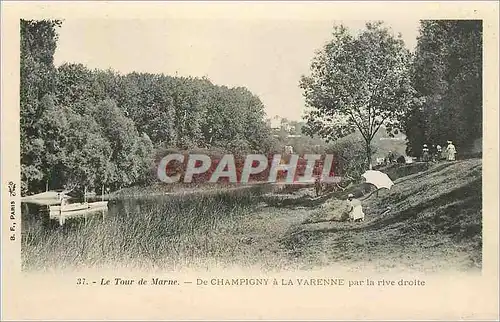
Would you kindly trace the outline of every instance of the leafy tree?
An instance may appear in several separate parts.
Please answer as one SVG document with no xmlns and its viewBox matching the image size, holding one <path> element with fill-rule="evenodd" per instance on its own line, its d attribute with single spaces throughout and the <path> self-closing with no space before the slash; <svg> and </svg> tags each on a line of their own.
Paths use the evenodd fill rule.
<svg viewBox="0 0 500 322">
<path fill-rule="evenodd" d="M 72 111 L 70 108 L 66 110 L 68 122 L 65 165 L 66 165 L 65 178 L 65 185 L 83 190 L 84 185 L 90 190 L 99 188 L 103 178 L 105 178 L 110 165 L 109 162 L 112 151 L 111 142 L 101 134 L 101 129 L 99 125 L 91 115 L 81 115 Z"/>
<path fill-rule="evenodd" d="M 126 117 L 123 112 L 116 104 L 113 100 L 108 100 L 101 101 L 96 107 L 93 116 L 101 128 L 103 137 L 109 142 L 111 149 L 111 153 L 107 160 L 106 168 L 107 170 L 103 177 L 103 183 L 114 188 L 131 185 L 138 179 L 143 167 L 144 160 L 140 158 L 147 152 L 153 153 L 151 151 L 145 151 L 146 146 L 141 145 L 145 141 L 142 141 L 132 120 Z"/>
<path fill-rule="evenodd" d="M 149 181 L 154 164 L 155 151 L 170 148 L 185 150 L 200 148 L 220 149 L 226 152 L 243 153 L 272 150 L 274 142 L 269 129 L 264 122 L 264 106 L 258 97 L 243 87 L 231 88 L 213 85 L 208 78 L 172 77 L 161 74 L 133 73 L 122 75 L 112 70 L 91 70 L 82 64 L 66 63 L 56 68 L 52 63 L 57 41 L 56 28 L 60 26 L 60 21 L 21 21 L 21 154 L 23 191 L 36 192 L 44 190 L 47 181 L 51 188 L 72 187 L 99 189 L 103 184 L 113 189 Z"/>
<path fill-rule="evenodd" d="M 247 88 L 239 87 L 231 90 L 234 96 L 233 100 L 237 103 L 237 108 L 234 115 L 232 116 L 233 120 L 240 120 L 237 128 L 238 138 L 247 142 L 248 147 L 245 152 L 263 153 L 268 151 L 271 146 L 271 133 L 270 129 L 266 124 L 264 120 L 265 115 L 264 106 L 259 97 L 250 92 Z"/>
<path fill-rule="evenodd" d="M 43 143 L 43 151 L 37 151 L 40 161 L 39 165 L 43 172 L 43 180 L 51 186 L 59 186 L 64 182 L 65 162 L 67 161 L 66 148 L 68 130 L 70 126 L 68 119 L 66 110 L 55 104 L 56 99 L 54 95 L 45 95 L 40 102 L 40 106 L 42 110 L 42 114 L 39 120 L 35 123 L 38 128 L 43 129 L 38 138 L 38 142 Z"/>
<path fill-rule="evenodd" d="M 209 96 L 206 113 L 201 126 L 205 143 L 207 147 L 218 146 L 224 146 L 233 139 L 237 132 L 238 125 L 242 120 L 241 118 L 234 123 L 232 122 L 235 114 L 239 112 L 235 110 L 238 104 L 233 104 L 230 89 L 222 86 L 209 89 Z"/>
<path fill-rule="evenodd" d="M 421 22 L 420 31 L 414 61 L 412 82 L 423 104 L 414 106 L 406 118 L 404 124 L 405 131 L 408 135 L 408 149 L 418 156 L 424 143 L 443 144 L 448 140 L 453 140 L 457 146 L 466 148 L 482 135 L 482 22 L 478 20 L 427 20 Z"/>
<path fill-rule="evenodd" d="M 364 155 L 365 149 L 365 140 L 359 132 L 357 132 L 341 138 L 329 145 L 326 149 L 326 153 L 334 155 L 334 171 L 335 175 L 342 177 L 344 181 L 349 181 L 356 180 L 365 172 L 365 159 Z M 372 152 L 376 153 L 376 147 L 374 147 Z"/>
<path fill-rule="evenodd" d="M 65 63 L 57 68 L 56 88 L 57 102 L 64 106 L 69 106 L 84 103 L 95 103 L 95 99 L 91 94 L 91 89 L 93 81 L 93 76 L 92 71 L 88 69 L 82 64 L 73 64 Z M 85 113 L 85 111 L 78 111 L 81 113 Z"/>
<path fill-rule="evenodd" d="M 43 20 L 39 21 L 29 20 L 20 20 L 20 27 L 20 130 L 21 152 L 21 170 L 22 190 L 25 191 L 32 187 L 43 185 L 45 188 L 44 179 L 43 162 L 41 157 L 44 146 L 44 140 L 40 137 L 43 130 L 37 122 L 43 113 L 43 106 L 40 102 L 44 96 L 54 92 L 55 84 L 55 69 L 53 65 L 53 56 L 56 48 L 57 38 L 56 30 L 62 23 L 58 20 Z"/>
<path fill-rule="evenodd" d="M 122 77 L 121 88 L 121 94 L 118 99 L 117 103 L 134 122 L 139 132 L 147 133 L 154 145 L 173 146 L 177 140 L 177 133 L 175 129 L 175 110 L 174 101 L 172 93 L 174 89 L 174 79 L 169 76 L 140 73 L 132 73 Z"/>
<path fill-rule="evenodd" d="M 310 135 L 317 134 L 329 141 L 351 134 L 357 129 L 365 141 L 365 149 L 367 161 L 371 165 L 372 150 L 370 142 L 383 124 L 389 129 L 395 128 L 413 102 L 414 91 L 410 83 L 409 73 L 410 53 L 405 47 L 400 34 L 395 38 L 381 22 L 366 23 L 366 29 L 356 36 L 351 35 L 344 26 L 334 26 L 333 39 L 324 46 L 315 56 L 311 65 L 311 76 L 302 76 L 300 86 L 304 91 L 306 102 L 311 109 L 306 116 L 306 125 L 303 132 Z"/>
</svg>

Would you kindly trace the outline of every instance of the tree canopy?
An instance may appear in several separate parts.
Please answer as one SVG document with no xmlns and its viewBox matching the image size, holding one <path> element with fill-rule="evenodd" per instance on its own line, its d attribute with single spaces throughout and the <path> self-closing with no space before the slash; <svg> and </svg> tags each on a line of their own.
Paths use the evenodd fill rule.
<svg viewBox="0 0 500 322">
<path fill-rule="evenodd" d="M 372 157 L 371 141 L 382 125 L 391 130 L 397 127 L 401 119 L 413 103 L 414 93 L 410 80 L 410 53 L 405 47 L 401 35 L 395 36 L 380 22 L 368 22 L 365 29 L 354 37 L 344 25 L 334 26 L 331 40 L 318 51 L 311 64 L 311 75 L 302 77 L 300 83 L 307 104 L 310 109 L 306 116 L 307 123 L 304 132 L 311 135 L 317 134 L 330 141 L 346 136 L 358 130 L 365 142 L 366 157 L 369 165 Z"/>
<path fill-rule="evenodd" d="M 92 70 L 81 64 L 66 63 L 56 67 L 53 60 L 58 38 L 57 31 L 62 22 L 53 20 L 33 21 L 21 20 L 21 146 L 22 182 L 24 191 L 37 192 L 46 188 L 46 183 L 51 188 L 86 186 L 90 189 L 97 189 L 103 185 L 115 189 L 145 182 L 152 179 L 155 157 L 166 148 L 189 150 L 195 148 L 221 149 L 225 151 L 254 152 L 266 152 L 273 141 L 270 130 L 264 120 L 264 107 L 259 98 L 244 87 L 231 88 L 215 85 L 208 78 L 174 77 L 161 74 L 141 73 L 120 74 L 112 70 Z"/>
<path fill-rule="evenodd" d="M 448 139 L 463 150 L 469 148 L 475 140 L 481 138 L 482 134 L 482 20 L 427 20 L 421 22 L 420 31 L 413 65 L 412 82 L 422 103 L 414 106 L 405 119 L 404 128 L 408 136 L 408 153 L 419 156 L 423 144 L 444 144 Z"/>
</svg>

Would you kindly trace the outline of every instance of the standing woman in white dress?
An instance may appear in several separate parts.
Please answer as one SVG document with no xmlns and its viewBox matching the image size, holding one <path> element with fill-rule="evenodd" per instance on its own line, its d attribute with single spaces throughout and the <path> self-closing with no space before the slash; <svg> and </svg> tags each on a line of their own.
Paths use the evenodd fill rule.
<svg viewBox="0 0 500 322">
<path fill-rule="evenodd" d="M 452 143 L 452 141 L 448 141 L 448 145 L 446 149 L 447 160 L 450 161 L 455 161 L 456 148 L 455 147 Z"/>
</svg>

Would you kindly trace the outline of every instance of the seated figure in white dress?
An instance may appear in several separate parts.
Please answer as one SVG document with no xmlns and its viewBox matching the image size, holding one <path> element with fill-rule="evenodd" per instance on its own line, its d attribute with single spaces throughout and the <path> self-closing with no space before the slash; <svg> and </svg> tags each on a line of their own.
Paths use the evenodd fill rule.
<svg viewBox="0 0 500 322">
<path fill-rule="evenodd" d="M 349 220 L 352 221 L 356 222 L 360 221 L 364 221 L 365 214 L 364 214 L 361 203 L 359 200 L 354 198 L 353 194 L 349 194 L 348 196 L 348 200 L 350 204 L 351 207 L 349 213 Z"/>
</svg>

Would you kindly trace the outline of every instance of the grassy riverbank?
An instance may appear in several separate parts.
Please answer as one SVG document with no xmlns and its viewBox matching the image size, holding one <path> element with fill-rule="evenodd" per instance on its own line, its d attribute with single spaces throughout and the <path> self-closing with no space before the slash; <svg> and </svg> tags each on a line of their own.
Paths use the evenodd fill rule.
<svg viewBox="0 0 500 322">
<path fill-rule="evenodd" d="M 332 221 L 342 215 L 346 191 L 321 198 L 314 198 L 314 188 L 279 189 L 275 186 L 259 186 L 238 190 L 185 194 L 142 199 L 116 198 L 118 203 L 104 220 L 100 219 L 73 222 L 62 228 L 46 229 L 36 221 L 23 220 L 22 256 L 24 269 L 36 269 L 95 266 L 134 266 L 173 269 L 184 267 L 208 268 L 213 266 L 256 266 L 264 270 L 303 269 L 333 265 L 342 265 L 357 269 L 370 266 L 378 270 L 407 269 L 434 271 L 453 268 L 462 270 L 479 269 L 482 264 L 482 194 L 481 159 L 472 159 L 453 163 L 443 163 L 422 168 L 417 165 L 396 172 L 395 185 L 392 189 L 362 200 L 366 215 L 365 223 L 348 223 Z M 354 186 L 349 190 L 355 192 L 358 187 Z"/>
</svg>

